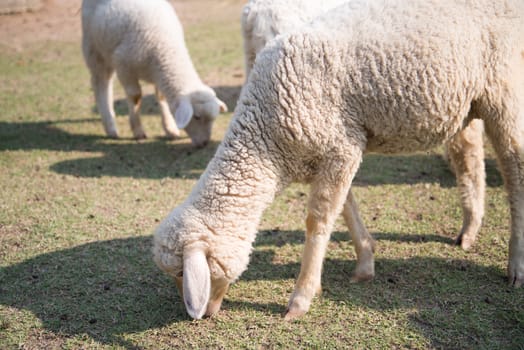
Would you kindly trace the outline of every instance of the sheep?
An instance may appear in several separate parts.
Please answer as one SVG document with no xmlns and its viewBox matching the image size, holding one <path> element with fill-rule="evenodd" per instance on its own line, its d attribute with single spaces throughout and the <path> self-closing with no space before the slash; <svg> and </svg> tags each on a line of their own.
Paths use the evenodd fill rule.
<svg viewBox="0 0 524 350">
<path fill-rule="evenodd" d="M 205 145 L 209 140 L 213 123 L 219 113 L 228 111 L 225 103 L 218 99 L 213 90 L 202 82 L 194 67 L 185 44 L 182 27 L 172 6 L 164 0 L 83 0 L 81 9 L 82 25 L 82 48 L 85 61 L 91 75 L 91 80 L 98 109 L 101 114 L 105 132 L 109 137 L 118 138 L 118 132 L 114 118 L 112 84 L 112 76 L 115 71 L 126 93 L 129 111 L 129 118 L 132 131 L 136 139 L 147 138 L 140 120 L 139 113 L 142 95 L 139 80 L 153 82 L 162 117 L 162 124 L 167 136 L 173 138 L 180 136 L 180 129 L 184 129 L 189 135 L 194 146 L 200 147 Z M 170 111 L 174 111 L 174 120 Z"/>
<path fill-rule="evenodd" d="M 218 312 L 227 289 L 247 267 L 260 218 L 275 196 L 291 182 L 310 183 L 305 240 L 300 272 L 284 315 L 285 320 L 293 320 L 307 312 L 315 294 L 321 290 L 321 271 L 325 252 L 336 216 L 342 211 L 349 224 L 355 226 L 350 230 L 357 254 L 356 276 L 369 274 L 373 263 L 373 240 L 350 209 L 355 208 L 350 190 L 351 183 L 365 153 L 374 152 L 389 154 L 428 150 L 448 140 L 475 118 L 483 121 L 486 134 L 493 144 L 505 183 L 511 210 L 511 233 L 507 274 L 511 285 L 519 288 L 524 282 L 524 89 L 524 3 L 520 0 L 354 0 L 337 8 L 295 32 L 277 37 L 259 53 L 248 81 L 242 92 L 227 132 L 210 163 L 185 201 L 176 207 L 160 224 L 154 233 L 152 252 L 156 265 L 176 280 L 189 315 L 196 319 Z"/>
<path fill-rule="evenodd" d="M 278 35 L 283 33 L 287 33 L 309 22 L 315 17 L 349 0 L 250 0 L 243 8 L 241 18 L 241 27 L 243 40 L 246 80 L 256 58 L 256 54 L 272 39 Z"/>
<path fill-rule="evenodd" d="M 483 126 L 481 120 L 473 120 L 471 124 L 446 143 L 445 148 L 446 158 L 456 176 L 463 214 L 463 224 L 455 243 L 467 251 L 472 246 L 481 227 L 484 211 L 485 177 L 483 142 Z M 326 0 L 322 1 L 308 0 L 250 0 L 243 9 L 241 18 L 246 80 L 254 64 L 257 53 L 261 51 L 268 42 L 280 34 L 291 32 L 305 25 L 316 17 L 349 0 Z M 355 208 L 350 211 L 357 215 Z"/>
</svg>

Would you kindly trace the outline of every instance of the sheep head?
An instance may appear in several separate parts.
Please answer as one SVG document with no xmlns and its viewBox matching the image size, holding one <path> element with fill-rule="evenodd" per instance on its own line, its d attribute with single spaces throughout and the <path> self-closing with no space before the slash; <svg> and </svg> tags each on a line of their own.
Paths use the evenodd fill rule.
<svg viewBox="0 0 524 350">
<path fill-rule="evenodd" d="M 159 268 L 174 278 L 175 282 L 182 297 L 188 313 L 193 319 L 199 319 L 204 316 L 211 316 L 219 311 L 224 297 L 232 280 L 226 276 L 223 265 L 218 261 L 219 257 L 214 256 L 209 241 L 205 239 L 206 231 L 196 222 L 195 217 L 182 212 L 177 208 L 159 227 L 154 234 L 153 253 L 155 262 Z"/>
<path fill-rule="evenodd" d="M 197 249 L 190 248 L 185 250 L 183 257 L 183 271 L 175 276 L 175 282 L 182 297 L 188 313 L 193 319 L 199 319 L 204 316 L 211 316 L 219 311 L 224 297 L 228 289 L 230 282 L 224 277 L 212 276 L 207 258 L 203 249 Z"/>
<path fill-rule="evenodd" d="M 213 123 L 220 112 L 227 112 L 227 107 L 225 103 L 216 97 L 215 92 L 210 88 L 205 85 L 202 89 L 185 94 L 182 94 L 177 98 L 175 108 L 175 121 L 179 129 L 185 129 L 195 147 L 204 147 L 208 142 L 210 138 Z"/>
</svg>

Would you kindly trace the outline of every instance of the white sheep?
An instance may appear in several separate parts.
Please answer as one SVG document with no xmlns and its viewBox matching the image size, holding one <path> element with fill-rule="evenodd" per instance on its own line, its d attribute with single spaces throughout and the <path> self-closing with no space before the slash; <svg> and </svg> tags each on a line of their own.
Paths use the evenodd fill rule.
<svg viewBox="0 0 524 350">
<path fill-rule="evenodd" d="M 463 224 L 459 235 L 456 240 L 456 244 L 460 244 L 463 249 L 468 250 L 474 242 L 481 227 L 484 211 L 485 179 L 483 140 L 483 126 L 481 120 L 473 120 L 470 125 L 460 131 L 446 143 L 446 156 L 456 177 L 459 190 L 463 215 Z M 278 35 L 295 31 L 331 9 L 348 1 L 349 0 L 250 0 L 243 8 L 241 19 L 246 77 L 248 77 L 256 58 L 257 53 L 261 51 L 267 43 Z M 352 208 L 351 212 L 358 216 L 357 208 Z"/>
<path fill-rule="evenodd" d="M 162 122 L 166 135 L 173 138 L 179 136 L 179 129 L 185 129 L 195 146 L 204 146 L 209 140 L 213 123 L 218 114 L 227 110 L 226 105 L 215 96 L 215 92 L 201 81 L 194 67 L 185 44 L 183 30 L 172 6 L 166 0 L 82 0 L 82 47 L 85 60 L 90 71 L 92 84 L 98 109 L 101 114 L 106 134 L 111 137 L 119 137 L 114 118 L 112 84 L 112 76 L 115 71 L 124 88 L 127 97 L 131 129 L 135 138 L 141 139 L 146 137 L 140 119 L 139 113 L 142 95 L 139 80 L 153 83 L 162 115 Z M 171 111 L 175 111 L 174 120 Z"/>
<path fill-rule="evenodd" d="M 300 272 L 285 314 L 285 319 L 293 319 L 307 312 L 315 293 L 320 290 L 322 265 L 333 224 L 340 211 L 356 226 L 352 238 L 357 247 L 357 274 L 369 274 L 373 259 L 372 239 L 347 208 L 352 208 L 350 186 L 365 152 L 396 153 L 430 149 L 450 139 L 474 117 L 483 120 L 486 132 L 494 146 L 505 181 L 511 208 L 511 232 L 508 267 L 509 283 L 517 287 L 524 283 L 524 33 L 524 2 L 517 0 L 356 0 L 338 7 L 297 32 L 278 37 L 259 53 L 224 139 L 188 198 L 168 215 L 154 233 L 153 253 L 156 264 L 178 281 L 189 316 L 198 318 L 218 311 L 227 288 L 247 267 L 260 218 L 277 193 L 292 181 L 311 183 L 306 222 L 306 237 Z"/>
<path fill-rule="evenodd" d="M 241 24 L 243 40 L 246 77 L 247 78 L 256 58 L 256 54 L 262 50 L 268 42 L 279 34 L 288 33 L 297 28 L 309 22 L 318 16 L 339 5 L 349 0 L 251 0 L 243 7 L 241 19 Z"/>
</svg>

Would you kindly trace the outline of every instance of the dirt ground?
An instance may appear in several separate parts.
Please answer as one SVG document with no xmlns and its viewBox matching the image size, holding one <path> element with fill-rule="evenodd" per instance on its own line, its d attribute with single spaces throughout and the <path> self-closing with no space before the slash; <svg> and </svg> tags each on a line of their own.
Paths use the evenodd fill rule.
<svg viewBox="0 0 524 350">
<path fill-rule="evenodd" d="M 18 51 L 31 48 L 36 45 L 40 46 L 52 41 L 69 42 L 77 42 L 80 48 L 81 32 L 81 16 L 80 12 L 82 0 L 43 0 L 43 5 L 41 10 L 33 12 L 18 13 L 6 15 L 0 15 L 0 51 L 4 49 Z M 170 0 L 174 7 L 183 26 L 196 25 L 208 20 L 212 16 L 212 20 L 240 21 L 241 8 L 246 1 L 242 0 Z M 244 79 L 243 73 L 243 67 L 236 67 L 230 72 L 214 72 L 202 77 L 205 83 L 218 88 L 217 94 L 232 108 L 236 102 Z"/>
<path fill-rule="evenodd" d="M 81 36 L 80 14 L 81 0 L 45 0 L 42 9 L 38 11 L 5 15 L 0 15 L 0 44 L 16 50 L 20 50 L 37 42 L 54 41 L 78 41 Z M 206 14 L 215 18 L 219 16 L 240 17 L 240 10 L 244 1 L 236 0 L 224 0 L 220 1 L 206 0 L 181 0 L 172 2 L 182 23 L 186 25 L 204 20 Z"/>
<path fill-rule="evenodd" d="M 72 41 L 79 40 L 81 35 L 80 20 L 80 12 L 81 0 L 45 0 L 42 9 L 38 11 L 5 15 L 0 16 L 0 44 L 16 50 L 21 50 L 37 42 L 54 41 Z"/>
</svg>

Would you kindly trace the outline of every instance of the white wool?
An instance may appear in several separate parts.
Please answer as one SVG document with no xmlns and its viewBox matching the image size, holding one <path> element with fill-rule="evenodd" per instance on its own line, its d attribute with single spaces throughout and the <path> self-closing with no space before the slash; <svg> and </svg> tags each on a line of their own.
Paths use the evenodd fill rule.
<svg viewBox="0 0 524 350">
<path fill-rule="evenodd" d="M 510 241 L 508 272 L 510 283 L 520 287 L 524 282 L 524 47 L 524 3 L 520 0 L 359 0 L 341 6 L 296 31 L 276 37 L 260 53 L 242 93 L 226 136 L 191 194 L 156 230 L 153 249 L 156 263 L 165 271 L 183 271 L 181 255 L 194 250 L 203 250 L 208 260 L 213 289 L 213 277 L 233 282 L 247 266 L 260 217 L 279 190 L 294 181 L 310 183 L 305 249 L 300 274 L 286 313 L 286 318 L 293 318 L 307 311 L 314 294 L 320 289 L 320 274 L 324 254 L 335 219 L 350 198 L 351 183 L 365 152 L 397 153 L 430 149 L 450 139 L 475 117 L 482 120 L 500 161 L 512 208 L 512 235 Z M 369 242 L 354 242 L 368 247 L 367 263 L 372 267 L 372 249 Z"/>
</svg>

